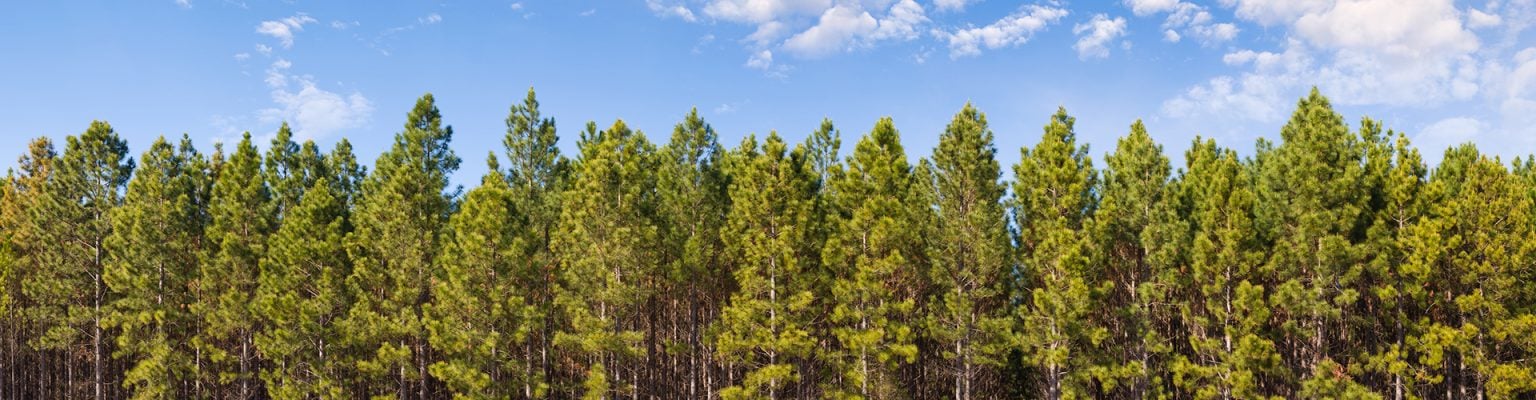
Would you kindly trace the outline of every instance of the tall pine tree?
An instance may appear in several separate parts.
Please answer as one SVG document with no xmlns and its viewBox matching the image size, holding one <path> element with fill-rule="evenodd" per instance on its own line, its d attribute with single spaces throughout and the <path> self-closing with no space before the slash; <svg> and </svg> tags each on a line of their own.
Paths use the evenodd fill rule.
<svg viewBox="0 0 1536 400">
<path fill-rule="evenodd" d="M 113 214 L 113 231 L 106 243 L 110 256 L 105 271 L 105 283 L 116 296 L 102 324 L 118 331 L 116 356 L 126 358 L 131 365 L 125 374 L 125 385 L 131 389 L 133 398 L 150 399 L 194 396 L 196 357 L 192 344 L 198 320 L 188 309 L 197 301 L 193 291 L 199 257 L 204 250 L 203 228 L 205 224 L 207 161 L 192 147 L 190 138 L 183 136 L 179 147 L 159 137 L 141 157 L 143 164 L 128 185 L 124 202 Z"/>
<path fill-rule="evenodd" d="M 847 161 L 847 172 L 834 182 L 836 207 L 842 212 L 835 232 L 827 242 L 822 258 L 834 272 L 831 290 L 833 305 L 829 321 L 838 346 L 832 363 L 840 376 L 827 390 L 834 397 L 888 398 L 899 394 L 896 367 L 916 360 L 915 300 L 921 293 L 924 270 L 919 263 L 923 261 L 922 247 L 914 230 L 913 195 L 913 174 L 892 119 L 881 118 L 870 133 L 862 138 Z"/>
<path fill-rule="evenodd" d="M 952 387 L 949 395 L 956 399 L 983 398 L 999 394 L 998 369 L 1006 360 L 1007 340 L 1009 335 L 1006 284 L 1010 276 L 1010 245 L 1002 199 L 1006 187 L 999 181 L 1001 168 L 995 157 L 996 151 L 986 116 L 968 102 L 946 127 L 934 152 L 929 179 L 919 183 L 934 201 L 936 231 L 929 252 L 933 265 L 928 277 L 934 286 L 925 326 L 928 336 L 942 344 L 941 354 L 947 365 L 942 369 Z"/>
<path fill-rule="evenodd" d="M 730 399 L 794 397 L 793 391 L 785 390 L 809 377 L 796 361 L 809 356 L 816 344 L 810 329 L 815 316 L 811 307 L 813 296 L 804 268 L 816 255 L 804 244 L 810 231 L 816 180 L 807 163 L 803 146 L 788 153 L 786 143 L 775 134 L 771 133 L 760 149 L 754 137 L 748 137 L 730 157 L 732 207 L 721 235 L 728 258 L 735 267 L 734 276 L 736 290 L 716 323 L 716 347 L 720 357 L 732 365 L 742 365 L 746 370 L 738 382 L 720 392 L 720 397 Z"/>
<path fill-rule="evenodd" d="M 355 353 L 361 395 L 427 398 L 432 393 L 427 370 L 433 359 L 421 318 L 422 306 L 430 300 L 430 280 L 438 263 L 440 233 L 453 207 L 451 194 L 444 194 L 450 174 L 457 169 L 460 161 L 449 147 L 453 132 L 451 127 L 444 125 L 432 94 L 420 98 L 408 115 L 403 131 L 395 135 L 393 146 L 380 156 L 373 171 L 363 182 L 352 220 L 355 229 L 347 237 L 348 253 L 354 265 L 346 283 L 353 301 L 345 318 L 338 324 Z"/>
<path fill-rule="evenodd" d="M 1093 189 L 1098 179 L 1086 147 L 1077 145 L 1073 119 L 1063 107 L 1052 116 L 1039 143 L 1033 148 L 1022 148 L 1020 162 L 1015 167 L 1012 206 L 1019 237 L 1020 275 L 1024 277 L 1024 284 L 1016 286 L 1024 306 L 1018 308 L 1021 325 L 1016 339 L 1028 365 L 1039 370 L 1038 395 L 1045 398 L 1084 397 L 1090 388 L 1085 375 L 1094 350 L 1107 334 L 1089 322 L 1095 276 L 1089 276 L 1088 244 L 1084 221 L 1092 215 L 1096 202 Z"/>
<path fill-rule="evenodd" d="M 94 121 L 84 133 L 66 138 L 65 152 L 57 160 L 57 174 L 45 187 L 44 199 L 35 212 L 41 230 L 36 238 L 40 264 L 35 277 L 24 284 L 26 295 L 34 301 L 29 312 L 40 324 L 43 331 L 33 344 L 42 349 L 66 351 L 67 355 L 61 362 L 70 368 L 81 366 L 86 370 L 77 378 L 72 368 L 68 373 L 65 396 L 90 396 L 102 398 L 112 394 L 120 378 L 108 369 L 107 360 L 112 351 L 112 332 L 103 329 L 102 320 L 113 297 L 102 280 L 109 254 L 105 244 L 112 231 L 113 210 L 122 204 L 122 191 L 136 165 L 128 155 L 127 145 L 106 122 Z M 79 382 L 74 379 L 83 379 L 88 389 L 76 394 Z"/>
</svg>

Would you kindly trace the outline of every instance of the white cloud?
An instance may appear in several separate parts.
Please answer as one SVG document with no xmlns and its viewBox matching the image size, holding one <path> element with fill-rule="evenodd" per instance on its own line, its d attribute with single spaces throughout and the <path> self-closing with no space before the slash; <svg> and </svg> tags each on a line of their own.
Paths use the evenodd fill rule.
<svg viewBox="0 0 1536 400">
<path fill-rule="evenodd" d="M 510 9 L 516 11 L 521 10 L 524 8 L 524 4 L 521 2 L 514 2 L 509 5 Z"/>
<path fill-rule="evenodd" d="M 773 64 L 773 55 L 771 51 L 765 49 L 751 55 L 745 65 L 746 67 L 765 70 L 769 69 Z"/>
<path fill-rule="evenodd" d="M 597 13 L 597 9 L 596 8 L 593 8 L 580 12 L 578 15 L 582 17 L 588 17 L 596 14 Z"/>
<path fill-rule="evenodd" d="M 317 20 L 302 13 L 278 20 L 264 21 L 257 25 L 256 32 L 265 35 L 278 39 L 285 49 L 292 46 L 295 32 L 303 30 L 303 25 L 317 22 Z"/>
<path fill-rule="evenodd" d="M 1145 16 L 1174 10 L 1181 2 L 1178 0 L 1125 0 L 1124 3 L 1131 8 L 1134 14 L 1138 16 Z"/>
<path fill-rule="evenodd" d="M 288 85 L 288 77 L 286 74 L 286 70 L 292 67 L 292 63 L 284 59 L 277 59 L 266 71 L 265 83 L 270 87 L 275 89 L 284 87 Z"/>
<path fill-rule="evenodd" d="M 432 13 L 428 15 L 417 19 L 419 24 L 428 25 L 439 23 L 442 21 L 442 17 L 436 13 Z"/>
<path fill-rule="evenodd" d="M 1015 46 L 1025 43 L 1031 39 L 1035 33 L 1066 16 L 1069 12 L 1063 8 L 1038 5 L 1030 5 L 987 26 L 961 29 L 950 32 L 935 30 L 933 34 L 948 42 L 951 58 L 979 55 L 983 47 L 990 49 Z"/>
<path fill-rule="evenodd" d="M 337 30 L 344 30 L 348 29 L 352 27 L 360 26 L 360 22 L 356 21 L 347 22 L 347 21 L 334 20 L 329 23 L 330 27 Z"/>
<path fill-rule="evenodd" d="M 914 0 L 901 0 L 892 5 L 883 19 L 877 19 L 871 13 L 856 5 L 837 5 L 825 11 L 816 25 L 787 39 L 783 44 L 784 48 L 795 54 L 808 57 L 817 57 L 872 44 L 884 40 L 908 40 L 918 37 L 918 27 L 928 21 L 924 11 Z"/>
<path fill-rule="evenodd" d="M 270 55 L 272 51 L 272 48 L 263 44 L 256 44 L 255 47 L 256 51 L 260 53 L 265 56 L 266 55 Z"/>
<path fill-rule="evenodd" d="M 1429 125 L 1412 137 L 1412 142 L 1423 153 L 1432 157 L 1440 154 L 1447 149 L 1470 141 L 1489 129 L 1489 124 L 1475 118 L 1462 116 L 1458 117 L 1446 118 Z"/>
<path fill-rule="evenodd" d="M 1469 9 L 1468 11 L 1467 18 L 1469 27 L 1476 29 L 1498 26 L 1502 23 L 1502 18 L 1496 14 L 1491 14 L 1475 9 Z"/>
<path fill-rule="evenodd" d="M 236 61 L 238 61 L 242 62 L 247 60 L 251 57 L 249 53 L 243 52 L 239 53 L 237 53 L 233 56 Z"/>
<path fill-rule="evenodd" d="M 1213 45 L 1233 40 L 1240 30 L 1234 23 L 1216 23 L 1208 9 L 1204 6 L 1193 3 L 1174 0 L 1126 0 L 1125 4 L 1138 16 L 1144 17 L 1162 13 L 1168 13 L 1162 25 L 1164 41 L 1177 43 L 1186 37 L 1197 38 L 1202 45 Z"/>
<path fill-rule="evenodd" d="M 345 96 L 319 88 L 311 77 L 288 75 L 287 71 L 292 68 L 292 63 L 284 59 L 278 59 L 267 71 L 266 83 L 272 90 L 270 95 L 276 107 L 260 110 L 258 114 L 263 122 L 270 124 L 285 120 L 293 123 L 296 135 L 300 138 L 321 138 L 344 130 L 362 127 L 369 121 L 374 110 L 372 102 L 358 92 Z"/>
<path fill-rule="evenodd" d="M 657 15 L 662 16 L 674 16 L 688 22 L 696 22 L 697 18 L 693 12 L 685 6 L 680 4 L 673 4 L 665 3 L 660 0 L 647 0 L 646 3 L 648 8 Z"/>
<path fill-rule="evenodd" d="M 175 3 L 179 6 L 185 8 L 192 8 L 192 5 L 190 0 L 175 0 Z"/>
<path fill-rule="evenodd" d="M 1386 0 L 1345 0 L 1335 3 L 1304 1 L 1272 2 L 1241 0 L 1229 2 L 1241 17 L 1263 23 L 1284 24 L 1287 41 L 1283 51 L 1234 50 L 1221 57 L 1224 64 L 1247 69 L 1235 75 L 1219 76 L 1192 88 L 1164 103 L 1164 113 L 1178 117 L 1213 116 L 1230 117 L 1258 121 L 1276 121 L 1284 116 L 1274 105 L 1285 106 L 1315 84 L 1337 104 L 1425 107 L 1472 99 L 1487 86 L 1483 62 L 1478 60 L 1479 38 L 1461 24 L 1461 14 L 1449 0 L 1424 0 L 1409 2 Z M 1210 35 L 1225 35 L 1217 28 Z"/>
<path fill-rule="evenodd" d="M 966 6 L 972 1 L 970 0 L 935 0 L 935 5 L 938 10 L 943 11 L 963 11 Z"/>
<path fill-rule="evenodd" d="M 1080 59 L 1097 58 L 1105 58 L 1110 54 L 1106 45 L 1119 37 L 1124 35 L 1126 31 L 1126 20 L 1122 17 L 1109 18 L 1104 14 L 1097 14 L 1088 23 L 1075 25 L 1072 32 L 1080 37 L 1073 47 L 1078 53 Z"/>
<path fill-rule="evenodd" d="M 1302 15 L 1321 12 L 1331 7 L 1335 0 L 1222 0 L 1223 5 L 1236 8 L 1235 15 L 1240 18 L 1256 22 L 1263 25 L 1289 24 Z"/>
<path fill-rule="evenodd" d="M 738 110 L 735 105 L 727 103 L 723 103 L 713 109 L 715 114 L 729 114 L 733 113 Z"/>
<path fill-rule="evenodd" d="M 759 24 L 771 21 L 779 21 L 801 17 L 814 17 L 822 14 L 834 5 L 832 0 L 709 0 L 703 9 L 704 14 L 712 18 L 734 22 Z M 863 7 L 857 2 L 853 2 L 846 5 L 853 7 Z"/>
<path fill-rule="evenodd" d="M 1213 117 L 1272 122 L 1282 118 L 1292 100 L 1304 93 L 1308 73 L 1312 68 L 1313 62 L 1302 43 L 1292 39 L 1283 53 L 1243 51 L 1230 53 L 1222 58 L 1224 62 L 1238 65 L 1252 63 L 1252 70 L 1236 76 L 1218 76 L 1204 83 L 1191 87 L 1177 97 L 1165 101 L 1162 106 L 1163 113 L 1177 118 Z"/>
</svg>

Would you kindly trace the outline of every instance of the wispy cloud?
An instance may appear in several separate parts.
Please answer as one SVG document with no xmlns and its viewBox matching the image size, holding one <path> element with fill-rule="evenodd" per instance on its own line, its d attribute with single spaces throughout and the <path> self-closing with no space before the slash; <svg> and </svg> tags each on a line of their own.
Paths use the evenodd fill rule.
<svg viewBox="0 0 1536 400">
<path fill-rule="evenodd" d="M 256 26 L 256 32 L 268 36 L 278 39 L 284 48 L 290 48 L 293 43 L 295 33 L 303 30 L 303 26 L 307 24 L 316 23 L 317 20 L 303 13 L 300 13 L 293 16 L 277 20 L 263 21 Z"/>
</svg>

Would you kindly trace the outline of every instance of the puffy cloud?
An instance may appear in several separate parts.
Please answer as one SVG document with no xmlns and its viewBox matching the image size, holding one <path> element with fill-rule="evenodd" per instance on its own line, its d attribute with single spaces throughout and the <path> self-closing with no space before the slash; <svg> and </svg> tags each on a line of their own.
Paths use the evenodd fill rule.
<svg viewBox="0 0 1536 400">
<path fill-rule="evenodd" d="M 979 55 L 982 48 L 993 49 L 1015 46 L 1029 41 L 1035 33 L 1044 29 L 1067 15 L 1068 11 L 1064 8 L 1038 5 L 1030 5 L 987 26 L 960 29 L 950 32 L 936 30 L 933 34 L 947 41 L 952 58 Z"/>
<path fill-rule="evenodd" d="M 1471 141 L 1481 133 L 1490 129 L 1488 124 L 1476 118 L 1462 116 L 1446 118 L 1431 124 L 1424 128 L 1417 134 L 1412 136 L 1412 141 L 1421 152 L 1432 157 L 1439 155 L 1446 149 Z"/>
<path fill-rule="evenodd" d="M 1109 51 L 1106 45 L 1126 33 L 1126 20 L 1121 17 L 1109 18 L 1104 14 L 1097 14 L 1089 22 L 1074 26 L 1073 33 L 1079 35 L 1079 39 L 1074 46 L 1079 55 L 1079 59 L 1098 58 L 1108 57 Z"/>
<path fill-rule="evenodd" d="M 279 58 L 267 71 L 266 84 L 272 88 L 271 95 L 275 107 L 264 109 L 258 112 L 262 121 L 268 123 L 283 121 L 292 121 L 297 136 L 301 138 L 321 138 L 344 130 L 362 127 L 370 120 L 374 108 L 370 100 L 357 92 L 345 96 L 319 88 L 309 76 L 290 76 L 286 73 L 292 66 L 292 62 Z"/>
<path fill-rule="evenodd" d="M 418 18 L 418 23 L 425 25 L 429 25 L 439 23 L 442 21 L 442 17 L 436 13 L 432 13 L 426 16 Z"/>
<path fill-rule="evenodd" d="M 688 22 L 694 22 L 698 19 L 693 12 L 686 6 L 679 4 L 666 3 L 660 0 L 647 0 L 646 3 L 648 8 L 657 15 L 667 17 L 676 17 Z"/>
<path fill-rule="evenodd" d="M 883 19 L 878 19 L 861 7 L 843 4 L 832 7 L 822 14 L 816 25 L 787 39 L 783 44 L 785 49 L 802 56 L 817 57 L 856 47 L 865 46 L 881 40 L 909 40 L 918 37 L 918 27 L 928 21 L 923 9 L 913 0 L 901 0 L 890 7 Z"/>
<path fill-rule="evenodd" d="M 1172 11 L 1182 3 L 1178 0 L 1125 0 L 1124 3 L 1131 8 L 1134 14 L 1138 16 L 1146 16 L 1158 13 Z"/>
<path fill-rule="evenodd" d="M 765 49 L 751 55 L 745 65 L 750 68 L 766 70 L 773 66 L 773 55 L 771 51 Z"/>
<path fill-rule="evenodd" d="M 1468 24 L 1471 28 L 1483 28 L 1497 26 L 1502 23 L 1502 17 L 1496 14 L 1491 14 L 1475 9 L 1469 9 L 1467 14 Z"/>
<path fill-rule="evenodd" d="M 256 28 L 256 32 L 265 35 L 278 39 L 285 49 L 292 46 L 295 32 L 302 31 L 304 25 L 318 22 L 313 18 L 305 14 L 301 13 L 296 15 L 278 20 L 266 21 L 262 21 Z"/>
<path fill-rule="evenodd" d="M 1236 8 L 1235 15 L 1240 18 L 1256 22 L 1263 25 L 1289 24 L 1299 17 L 1305 15 L 1324 11 L 1330 7 L 1335 0 L 1222 0 L 1223 5 Z"/>
<path fill-rule="evenodd" d="M 964 9 L 972 0 L 935 0 L 935 5 L 938 10 L 943 11 L 963 11 Z"/>
<path fill-rule="evenodd" d="M 1239 32 L 1239 28 L 1233 23 L 1216 23 L 1206 7 L 1194 3 L 1172 0 L 1126 0 L 1125 4 L 1138 16 L 1144 17 L 1162 13 L 1168 13 L 1162 25 L 1164 41 L 1176 43 L 1187 37 L 1197 38 L 1202 44 L 1211 45 L 1233 40 Z"/>
<path fill-rule="evenodd" d="M 1162 106 L 1163 113 L 1179 118 L 1198 117 L 1218 117 L 1271 122 L 1282 119 L 1294 97 L 1298 97 L 1314 63 L 1303 44 L 1291 39 L 1285 51 L 1278 53 L 1246 50 L 1227 54 L 1222 61 L 1234 65 L 1252 64 L 1252 70 L 1236 76 L 1219 76 L 1188 89 L 1180 95 L 1166 101 Z"/>
<path fill-rule="evenodd" d="M 704 14 L 710 17 L 733 22 L 750 23 L 761 23 L 791 19 L 797 16 L 811 16 L 820 15 L 834 6 L 832 0 L 710 0 L 703 9 Z"/>
<path fill-rule="evenodd" d="M 1484 86 L 1477 52 L 1481 47 L 1477 36 L 1461 24 L 1461 14 L 1449 0 L 1424 0 L 1407 3 L 1389 0 L 1345 0 L 1337 3 L 1306 1 L 1273 2 L 1240 0 L 1231 2 L 1240 17 L 1263 23 L 1287 23 L 1289 38 L 1283 52 L 1236 50 L 1221 57 L 1224 64 L 1248 69 L 1238 74 L 1217 77 L 1191 88 L 1164 103 L 1164 113 L 1176 116 L 1232 116 L 1259 121 L 1274 121 L 1284 116 L 1267 104 L 1284 105 L 1314 84 L 1342 105 L 1429 106 L 1473 98 Z"/>
</svg>

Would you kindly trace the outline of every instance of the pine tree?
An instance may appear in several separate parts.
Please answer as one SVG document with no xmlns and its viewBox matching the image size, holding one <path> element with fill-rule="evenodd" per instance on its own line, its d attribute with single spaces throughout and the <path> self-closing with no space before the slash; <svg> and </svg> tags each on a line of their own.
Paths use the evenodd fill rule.
<svg viewBox="0 0 1536 400">
<path fill-rule="evenodd" d="M 656 151 L 640 132 L 631 131 L 621 119 L 607 130 L 599 132 L 591 122 L 578 143 L 581 153 L 570 189 L 566 192 L 558 231 L 554 234 L 553 247 L 561 252 L 558 256 L 562 264 L 560 285 L 555 302 L 566 318 L 567 328 L 555 335 L 555 344 L 567 350 L 586 369 L 585 398 L 613 398 L 625 393 L 638 398 L 634 369 L 630 369 L 643 350 L 642 302 L 650 295 L 644 289 L 650 287 L 658 269 L 655 245 L 659 234 L 655 221 Z M 607 393 L 592 393 L 590 389 L 603 387 Z"/>
<path fill-rule="evenodd" d="M 187 309 L 197 301 L 193 289 L 200 254 L 204 251 L 203 229 L 205 224 L 207 161 L 192 147 L 190 137 L 183 136 L 179 147 L 159 137 L 142 156 L 142 165 L 128 185 L 123 204 L 112 211 L 113 231 L 105 244 L 109 255 L 103 280 L 115 297 L 101 325 L 118 331 L 114 356 L 128 359 L 131 365 L 126 372 L 124 385 L 132 390 L 132 398 L 147 399 L 192 396 L 196 354 L 191 345 L 198 319 Z"/>
<path fill-rule="evenodd" d="M 525 286 L 525 309 L 533 314 L 524 316 L 522 323 L 530 335 L 523 343 L 520 356 L 526 369 L 522 373 L 525 384 L 522 390 L 524 397 L 537 397 L 539 386 L 549 387 L 554 366 L 550 354 L 556 308 L 553 303 L 559 263 L 552 247 L 552 236 L 559 222 L 561 211 L 561 199 L 569 171 L 568 161 L 559 151 L 555 121 L 551 118 L 541 118 L 535 92 L 531 87 L 522 105 L 514 104 L 506 118 L 507 130 L 504 140 L 509 166 L 506 177 L 511 184 L 512 201 L 520 219 L 517 231 L 521 236 L 521 252 L 515 261 L 514 278 Z"/>
<path fill-rule="evenodd" d="M 1359 256 L 1360 228 L 1368 198 L 1361 188 L 1365 186 L 1362 145 L 1327 100 L 1315 88 L 1309 96 L 1299 101 L 1291 120 L 1281 130 L 1282 142 L 1261 172 L 1260 203 L 1268 210 L 1259 214 L 1259 226 L 1272 243 L 1265 271 L 1279 280 L 1269 298 L 1278 315 L 1290 316 L 1278 325 L 1283 337 L 1277 342 L 1291 370 L 1311 373 L 1310 379 L 1331 379 L 1354 380 L 1350 375 L 1317 369 L 1322 360 L 1331 360 L 1348 369 L 1351 355 L 1343 350 L 1354 338 L 1345 314 L 1358 312 L 1361 295 L 1358 285 L 1365 272 L 1365 264 Z"/>
<path fill-rule="evenodd" d="M 1148 262 L 1148 250 L 1142 242 L 1142 237 L 1156 217 L 1170 173 L 1170 166 L 1161 146 L 1154 142 L 1139 119 L 1131 125 L 1129 134 L 1119 139 L 1115 151 L 1105 158 L 1106 166 L 1098 189 L 1101 200 L 1090 227 L 1093 237 L 1093 271 L 1099 278 L 1099 312 L 1094 317 L 1095 323 L 1107 329 L 1110 336 L 1103 352 L 1105 358 L 1095 366 L 1093 373 L 1105 391 L 1119 396 L 1148 397 L 1151 383 L 1147 372 L 1152 368 L 1154 354 L 1166 339 L 1156 334 L 1149 301 L 1141 290 L 1151 282 L 1153 271 Z"/>
<path fill-rule="evenodd" d="M 929 252 L 933 265 L 928 277 L 934 286 L 925 328 L 927 335 L 942 344 L 942 358 L 949 364 L 943 369 L 952 382 L 952 399 L 967 399 L 995 395 L 997 370 L 1006 360 L 1006 341 L 1009 334 L 1006 286 L 1010 273 L 1009 255 L 1011 251 L 1002 200 L 1006 188 L 999 182 L 1000 168 L 986 116 L 967 103 L 947 126 L 934 153 L 928 179 L 919 182 L 934 201 L 936 231 Z"/>
<path fill-rule="evenodd" d="M 914 177 L 891 118 L 882 118 L 870 133 L 861 139 L 847 162 L 847 173 L 834 182 L 836 207 L 844 213 L 837 223 L 835 234 L 826 243 L 822 260 L 835 271 L 831 291 L 833 306 L 829 321 L 838 346 L 833 364 L 841 376 L 841 382 L 827 389 L 832 397 L 885 398 L 895 396 L 898 390 L 895 372 L 898 365 L 915 361 L 917 350 L 915 343 L 915 298 L 922 292 L 920 286 L 925 270 L 920 267 L 922 248 L 915 234 L 911 204 Z"/>
<path fill-rule="evenodd" d="M 1274 343 L 1263 334 L 1270 317 L 1263 277 L 1258 272 L 1264 256 L 1256 240 L 1252 210 L 1255 199 L 1252 182 L 1234 151 L 1217 147 L 1214 141 L 1197 139 L 1185 156 L 1186 169 L 1170 187 L 1172 207 L 1159 217 L 1157 232 L 1165 235 L 1153 238 L 1151 251 L 1161 253 L 1155 259 L 1163 273 L 1156 284 L 1170 291 L 1175 304 L 1179 304 L 1177 325 L 1184 326 L 1188 349 L 1172 355 L 1166 367 L 1178 391 L 1196 398 L 1263 398 L 1275 394 L 1266 384 L 1286 373 Z"/>
<path fill-rule="evenodd" d="M 425 307 L 424 320 L 431 344 L 443 356 L 429 368 L 432 374 L 443 381 L 459 398 L 508 398 L 515 393 L 527 396 L 542 395 L 545 390 L 534 376 L 526 376 L 528 360 L 515 356 L 531 332 L 521 321 L 535 313 L 525 301 L 525 290 L 515 274 L 524 236 L 516 230 L 512 191 L 493 154 L 488 161 L 488 173 L 482 178 L 481 185 L 468 193 L 459 211 L 452 217 L 445 235 L 439 275 L 433 282 L 434 301 Z M 533 393 L 526 393 L 524 388 L 532 388 Z"/>
<path fill-rule="evenodd" d="M 35 302 L 28 311 L 44 330 L 33 344 L 40 349 L 67 351 L 67 358 L 60 361 L 73 368 L 82 356 L 89 371 L 89 392 L 75 393 L 73 369 L 67 377 L 70 395 L 104 397 L 113 392 L 119 377 L 106 366 L 106 358 L 111 353 L 112 332 L 102 328 L 102 318 L 112 299 L 102 279 L 108 255 L 105 242 L 112 231 L 112 210 L 122 204 L 122 192 L 135 166 L 127 151 L 127 145 L 106 122 L 94 121 L 82 135 L 67 137 L 64 153 L 57 160 L 55 178 L 45 185 L 43 201 L 35 212 L 38 225 L 42 228 L 37 238 L 40 266 L 35 277 L 24 283 L 24 293 Z"/>
<path fill-rule="evenodd" d="M 754 137 L 749 137 L 730 155 L 730 196 L 732 204 L 726 225 L 720 234 L 728 258 L 734 266 L 735 291 L 716 322 L 715 348 L 728 364 L 745 366 L 746 370 L 738 382 L 720 392 L 720 398 L 731 399 L 794 397 L 787 388 L 807 377 L 795 361 L 809 356 L 816 343 L 811 334 L 813 296 L 802 269 L 814 256 L 804 244 L 810 231 L 816 180 L 806 161 L 804 146 L 786 153 L 786 144 L 775 133 L 771 133 L 760 150 Z"/>
<path fill-rule="evenodd" d="M 1365 358 L 1364 372 L 1376 374 L 1363 381 L 1372 382 L 1374 388 L 1399 400 L 1422 392 L 1418 388 L 1436 374 L 1418 361 L 1411 343 L 1423 330 L 1425 310 L 1421 307 L 1429 293 L 1426 289 L 1428 282 L 1415 282 L 1414 263 L 1410 256 L 1414 245 L 1413 227 L 1420 222 L 1427 212 L 1427 203 L 1422 195 L 1427 169 L 1417 150 L 1410 146 L 1406 136 L 1390 132 L 1377 136 L 1379 125 L 1367 119 L 1361 126 L 1362 139 L 1369 147 L 1367 158 L 1367 176 L 1375 190 L 1370 209 L 1373 224 L 1367 234 L 1369 267 L 1378 282 L 1367 294 L 1379 304 L 1374 315 L 1363 315 L 1358 317 L 1373 319 L 1375 333 L 1360 340 L 1370 353 Z"/>
<path fill-rule="evenodd" d="M 358 358 L 355 363 L 365 395 L 427 398 L 429 392 L 427 369 L 432 357 L 420 319 L 421 307 L 431 299 L 429 283 L 436 267 L 441 229 L 452 210 L 452 197 L 444 193 L 451 173 L 458 168 L 459 160 L 448 146 L 453 134 L 451 126 L 444 126 L 432 94 L 420 98 L 408 116 L 403 131 L 396 135 L 392 148 L 380 156 L 372 174 L 365 178 L 353 216 L 354 230 L 348 235 L 347 245 L 353 268 L 346 282 L 353 302 L 346 316 L 338 325 Z"/>
<path fill-rule="evenodd" d="M 720 234 L 728 209 L 727 178 L 722 169 L 721 154 L 725 152 L 718 143 L 714 129 L 693 110 L 674 128 L 670 141 L 661 149 L 657 181 L 659 222 L 665 277 L 656 291 L 667 294 L 657 298 L 657 312 L 671 317 L 653 324 L 648 336 L 648 380 L 664 392 L 649 393 L 654 396 L 675 397 L 699 397 L 707 395 L 696 391 L 707 384 L 710 356 L 703 329 L 718 318 L 732 286 L 731 272 L 722 261 L 725 241 Z"/>
<path fill-rule="evenodd" d="M 39 224 L 35 211 L 42 205 L 45 188 L 55 173 L 57 158 L 52 142 L 46 136 L 30 140 L 26 153 L 17 160 L 16 167 L 8 171 L 0 196 L 0 244 L 4 259 L 0 279 L 5 298 L 0 308 L 0 334 L 5 354 L 0 357 L 0 369 L 5 371 L 0 378 L 0 397 L 49 397 L 46 386 L 48 376 L 53 372 L 44 360 L 48 355 L 44 352 L 35 350 L 33 340 L 39 336 L 38 320 L 28 312 L 37 308 L 27 291 L 30 282 L 36 278 L 43 266 L 40 256 L 48 245 L 37 239 L 45 227 Z"/>
<path fill-rule="evenodd" d="M 346 180 L 345 175 L 333 175 L 317 180 L 314 187 L 308 189 L 277 231 L 267 240 L 267 251 L 260 263 L 259 283 L 252 298 L 251 313 L 261 323 L 253 341 L 262 358 L 270 364 L 260 372 L 269 396 L 280 399 L 323 398 L 346 398 L 344 386 L 350 377 L 342 375 L 353 369 L 345 365 L 343 334 L 335 325 L 346 312 L 347 303 L 345 280 L 350 271 L 344 240 L 348 230 L 345 196 L 337 195 L 333 179 Z M 327 161 L 350 158 L 350 150 L 340 146 Z"/>
<path fill-rule="evenodd" d="M 1469 144 L 1450 151 L 1432 177 L 1430 190 L 1440 195 L 1420 233 L 1432 235 L 1413 256 L 1428 261 L 1418 273 L 1426 274 L 1432 289 L 1445 295 L 1436 301 L 1447 309 L 1431 317 L 1434 321 L 1419 341 L 1430 361 L 1445 361 L 1446 396 L 1514 398 L 1536 392 L 1536 363 L 1530 358 L 1536 351 L 1536 318 L 1531 307 L 1536 301 L 1536 288 L 1529 284 L 1536 275 L 1531 261 L 1535 247 L 1526 239 L 1532 236 L 1529 212 L 1532 202 L 1522 179 L 1510 173 L 1499 160 L 1482 155 Z"/>
<path fill-rule="evenodd" d="M 1088 275 L 1089 257 L 1084 222 L 1091 216 L 1096 202 L 1093 191 L 1097 178 L 1086 145 L 1078 147 L 1073 127 L 1075 120 L 1062 108 L 1053 115 L 1040 142 L 1032 149 L 1022 148 L 1020 162 L 1014 168 L 1015 179 L 1011 206 L 1019 232 L 1020 267 L 1026 283 L 1018 288 L 1024 306 L 1019 308 L 1021 327 L 1016 339 L 1028 365 L 1038 368 L 1040 376 L 1038 396 L 1046 398 L 1073 398 L 1087 396 L 1089 388 L 1083 375 L 1092 350 L 1108 335 L 1088 322 L 1094 277 Z"/>
<path fill-rule="evenodd" d="M 302 144 L 294 142 L 292 131 L 285 121 L 280 127 L 271 141 L 264 161 L 261 166 L 263 178 L 267 183 L 271 205 L 274 209 L 270 218 L 274 224 L 281 221 L 289 209 L 297 207 L 305 190 L 313 186 L 314 181 L 323 176 L 323 158 L 313 141 L 306 141 Z"/>
<path fill-rule="evenodd" d="M 195 341 L 207 365 L 198 364 L 200 368 L 206 368 L 210 387 L 205 389 L 219 396 L 250 397 L 262 392 L 257 374 L 256 353 L 252 340 L 257 328 L 248 307 L 258 282 L 259 263 L 265 252 L 265 241 L 272 230 L 274 210 L 271 206 L 268 188 L 262 174 L 262 159 L 246 133 L 227 161 L 220 166 L 207 209 L 210 220 L 206 232 L 209 247 L 198 272 L 199 302 L 193 308 L 201 320 L 201 329 Z"/>
</svg>

